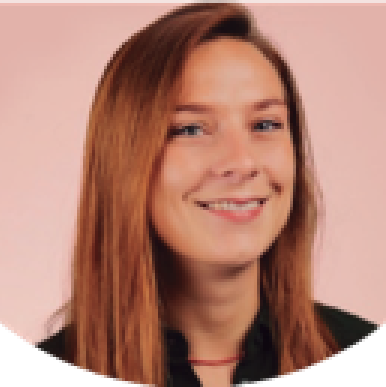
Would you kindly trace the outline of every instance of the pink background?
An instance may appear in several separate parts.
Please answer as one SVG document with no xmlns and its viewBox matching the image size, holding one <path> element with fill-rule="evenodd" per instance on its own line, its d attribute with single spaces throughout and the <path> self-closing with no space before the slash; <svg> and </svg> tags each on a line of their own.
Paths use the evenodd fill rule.
<svg viewBox="0 0 386 387">
<path fill-rule="evenodd" d="M 88 115 L 95 88 L 105 65 L 112 54 L 127 37 L 176 5 L 171 4 L 120 5 L 0 5 L 0 151 L 1 159 L 0 220 L 0 322 L 30 342 L 38 341 L 44 337 L 43 322 L 69 295 L 70 258 L 81 173 L 83 143 Z M 318 241 L 315 257 L 315 295 L 317 299 L 380 323 L 386 319 L 385 279 L 386 184 L 385 180 L 386 152 L 385 74 L 386 56 L 384 48 L 386 5 L 271 5 L 249 4 L 263 32 L 271 38 L 288 60 L 293 70 L 303 97 L 314 149 L 317 172 L 325 193 L 326 217 L 324 237 Z"/>
</svg>

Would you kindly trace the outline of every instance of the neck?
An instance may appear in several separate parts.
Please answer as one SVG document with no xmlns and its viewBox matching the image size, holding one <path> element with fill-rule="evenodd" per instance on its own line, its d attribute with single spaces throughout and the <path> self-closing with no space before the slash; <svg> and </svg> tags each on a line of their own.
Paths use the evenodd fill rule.
<svg viewBox="0 0 386 387">
<path fill-rule="evenodd" d="M 215 361 L 236 356 L 240 354 L 242 340 L 260 306 L 260 283 L 259 260 L 254 260 L 247 265 L 220 270 L 206 267 L 199 270 L 189 270 L 190 278 L 182 281 L 189 285 L 174 293 L 179 295 L 168 301 L 168 309 L 167 320 L 169 325 L 180 330 L 188 340 L 190 349 L 190 358 L 208 361 Z"/>
</svg>

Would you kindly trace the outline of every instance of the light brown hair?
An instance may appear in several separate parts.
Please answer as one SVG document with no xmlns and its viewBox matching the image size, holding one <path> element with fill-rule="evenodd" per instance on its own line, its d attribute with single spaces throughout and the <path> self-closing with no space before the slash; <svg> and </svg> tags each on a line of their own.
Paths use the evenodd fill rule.
<svg viewBox="0 0 386 387">
<path fill-rule="evenodd" d="M 173 90 L 188 55 L 201 42 L 225 35 L 251 42 L 272 62 L 285 88 L 296 159 L 295 197 L 287 224 L 269 249 L 261 258 L 261 287 L 268 302 L 275 333 L 274 338 L 279 354 L 279 374 L 291 372 L 322 360 L 340 349 L 314 309 L 311 259 L 318 218 L 322 215 L 322 194 L 315 177 L 313 160 L 301 100 L 291 71 L 282 56 L 254 25 L 252 17 L 244 6 L 226 3 L 198 3 L 181 7 L 162 17 L 130 38 L 116 51 L 106 68 L 97 89 L 89 119 L 84 157 L 82 186 L 77 219 L 77 234 L 73 253 L 72 282 L 72 297 L 59 311 L 66 310 L 65 322 L 71 329 L 66 339 L 69 345 L 68 360 L 80 367 L 128 381 L 165 386 L 165 349 L 161 323 L 162 313 L 162 278 L 156 264 L 157 251 L 152 240 L 148 211 L 149 193 L 165 143 L 174 103 Z"/>
</svg>

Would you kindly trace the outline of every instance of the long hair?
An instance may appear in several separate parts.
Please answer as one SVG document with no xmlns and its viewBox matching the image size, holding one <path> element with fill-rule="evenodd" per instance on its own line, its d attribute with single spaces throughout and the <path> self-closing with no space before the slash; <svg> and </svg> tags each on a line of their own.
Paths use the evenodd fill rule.
<svg viewBox="0 0 386 387">
<path fill-rule="evenodd" d="M 222 36 L 229 36 L 253 43 L 274 66 L 285 88 L 289 109 L 290 125 L 296 158 L 296 174 L 293 206 L 286 225 L 267 253 L 261 257 L 261 287 L 267 300 L 274 325 L 274 339 L 278 350 L 279 374 L 284 374 L 310 365 L 336 353 L 339 349 L 329 330 L 320 319 L 314 308 L 311 259 L 318 220 L 321 214 L 322 193 L 315 177 L 314 165 L 300 96 L 291 71 L 279 52 L 257 29 L 248 10 L 240 5 L 225 3 L 198 3 L 180 7 L 159 19 L 128 39 L 115 53 L 106 68 L 97 88 L 89 118 L 84 154 L 82 185 L 77 216 L 76 237 L 72 260 L 72 294 L 70 299 L 59 311 L 66 310 L 65 323 L 70 329 L 66 339 L 71 350 L 67 359 L 77 366 L 105 375 L 129 381 L 165 387 L 165 345 L 162 333 L 161 279 L 155 263 L 156 254 L 150 233 L 148 206 L 151 187 L 165 144 L 175 97 L 173 91 L 189 53 L 202 42 Z"/>
</svg>

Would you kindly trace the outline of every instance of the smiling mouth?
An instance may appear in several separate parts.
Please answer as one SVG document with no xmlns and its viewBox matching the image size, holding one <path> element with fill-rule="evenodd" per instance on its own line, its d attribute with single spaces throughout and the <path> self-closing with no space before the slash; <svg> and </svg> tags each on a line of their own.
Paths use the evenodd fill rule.
<svg viewBox="0 0 386 387">
<path fill-rule="evenodd" d="M 195 204 L 198 206 L 202 208 L 209 209 L 209 203 L 205 202 L 196 201 Z M 268 199 L 269 198 L 265 198 L 260 201 L 260 205 L 264 205 L 265 203 Z M 240 206 L 237 208 L 242 209 L 243 209 L 243 206 Z"/>
</svg>

